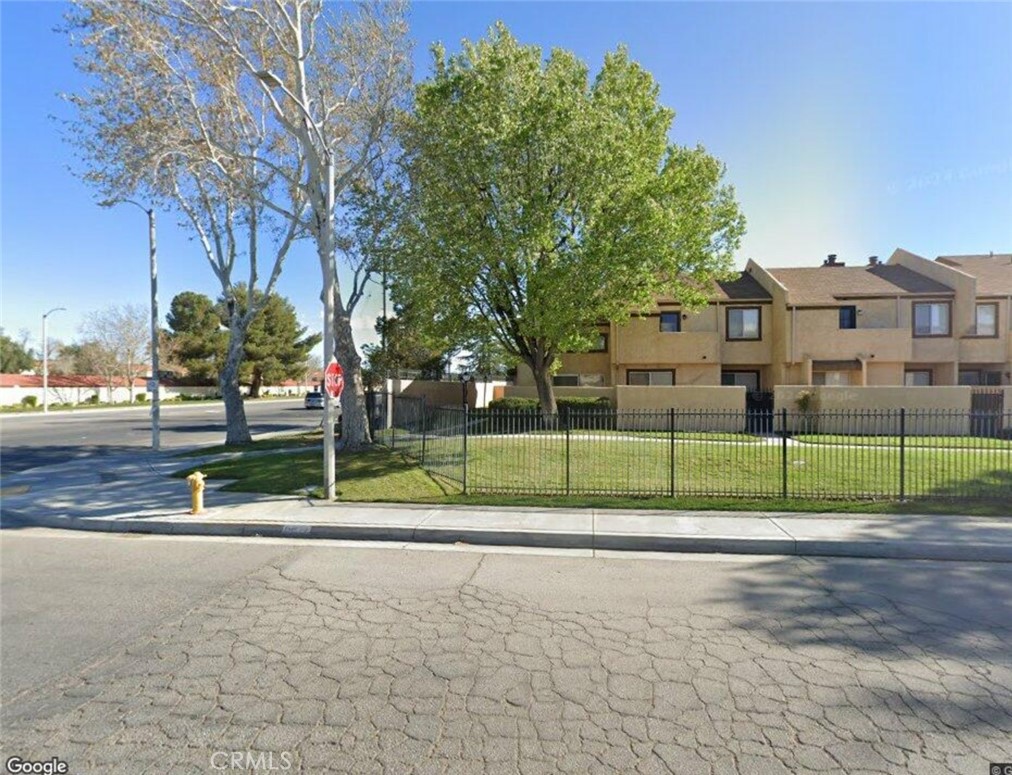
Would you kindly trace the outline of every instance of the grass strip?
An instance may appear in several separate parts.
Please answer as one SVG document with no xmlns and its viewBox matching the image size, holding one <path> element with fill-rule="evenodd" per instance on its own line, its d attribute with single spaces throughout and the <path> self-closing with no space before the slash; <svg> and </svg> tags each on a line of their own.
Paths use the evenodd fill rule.
<svg viewBox="0 0 1012 775">
<path fill-rule="evenodd" d="M 361 502 L 380 501 L 433 502 L 445 497 L 448 491 L 418 466 L 400 455 L 381 448 L 337 455 L 336 478 L 339 500 Z M 308 490 L 315 497 L 322 497 L 322 449 L 245 457 L 240 456 L 178 471 L 173 476 L 183 478 L 198 469 L 211 479 L 234 479 L 222 489 L 229 491 L 275 494 L 302 494 Z"/>
<path fill-rule="evenodd" d="M 175 457 L 187 458 L 192 457 L 203 457 L 226 453 L 241 453 L 249 451 L 263 451 L 313 447 L 322 444 L 323 434 L 322 429 L 289 435 L 271 437 L 266 439 L 254 440 L 250 444 L 235 446 L 230 446 L 222 444 L 208 447 L 204 447 L 179 453 Z"/>
</svg>

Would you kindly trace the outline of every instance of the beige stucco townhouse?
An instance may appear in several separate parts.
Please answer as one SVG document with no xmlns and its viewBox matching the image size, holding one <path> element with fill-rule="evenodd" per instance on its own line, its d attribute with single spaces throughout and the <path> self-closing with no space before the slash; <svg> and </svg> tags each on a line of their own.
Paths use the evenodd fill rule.
<svg viewBox="0 0 1012 775">
<path fill-rule="evenodd" d="M 599 327 L 598 345 L 593 352 L 563 355 L 555 381 L 559 386 L 604 387 L 627 385 L 658 386 L 741 386 L 766 392 L 779 385 L 931 386 L 1012 384 L 1012 339 L 1009 322 L 1012 305 L 1012 254 L 938 257 L 934 262 L 898 248 L 885 263 L 873 257 L 861 266 L 847 266 L 833 255 L 814 267 L 765 268 L 752 260 L 733 281 L 716 283 L 707 307 L 689 313 L 675 299 L 659 298 L 655 306 L 623 325 L 607 324 Z M 530 374 L 521 368 L 517 384 L 530 384 Z"/>
</svg>

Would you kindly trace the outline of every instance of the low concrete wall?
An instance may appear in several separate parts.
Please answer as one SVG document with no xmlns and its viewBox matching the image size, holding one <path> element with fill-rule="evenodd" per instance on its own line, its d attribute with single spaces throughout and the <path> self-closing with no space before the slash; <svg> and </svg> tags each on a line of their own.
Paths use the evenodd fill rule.
<svg viewBox="0 0 1012 775">
<path fill-rule="evenodd" d="M 440 407 L 447 406 L 458 407 L 462 406 L 464 396 L 461 382 L 403 379 L 392 379 L 388 381 L 388 392 L 409 397 L 424 398 L 430 407 Z M 507 383 L 499 381 L 479 382 L 467 382 L 467 402 L 470 409 L 486 407 L 493 398 L 497 389 L 504 387 Z"/>
<path fill-rule="evenodd" d="M 735 432 L 745 431 L 746 388 L 738 386 L 711 386 L 705 387 L 683 386 L 662 387 L 658 386 L 620 386 L 616 387 L 619 429 L 632 430 L 666 429 L 669 419 L 658 414 L 675 409 L 675 430 L 681 431 L 700 430 Z"/>
<path fill-rule="evenodd" d="M 555 397 L 606 398 L 615 406 L 615 388 L 604 387 L 555 386 L 554 391 Z M 537 399 L 537 388 L 531 385 L 513 385 L 505 387 L 504 397 L 530 398 Z"/>
<path fill-rule="evenodd" d="M 116 387 L 112 389 L 110 402 L 110 391 L 104 387 L 77 386 L 59 387 L 50 386 L 48 392 L 50 405 L 61 404 L 75 405 L 88 403 L 92 396 L 98 396 L 98 403 L 128 403 L 130 399 L 130 390 L 126 387 Z M 216 398 L 221 394 L 217 386 L 168 386 L 161 384 L 159 392 L 160 398 L 164 401 L 185 397 Z M 25 396 L 36 396 L 38 407 L 43 405 L 43 389 L 39 387 L 1 387 L 0 392 L 0 406 L 9 406 L 18 405 Z M 296 386 L 262 386 L 260 395 L 269 396 L 301 396 L 316 387 L 300 385 Z M 134 387 L 135 404 L 138 396 L 143 395 L 148 403 L 152 397 L 144 386 Z M 249 391 L 248 386 L 241 386 L 240 390 L 243 395 L 248 395 Z"/>
<path fill-rule="evenodd" d="M 905 430 L 908 435 L 967 435 L 970 429 L 971 387 L 911 387 L 779 386 L 774 389 L 774 411 L 778 414 L 785 408 L 789 416 L 788 424 L 791 431 L 807 425 L 811 432 L 861 435 L 896 434 L 900 431 L 899 408 L 907 412 Z M 797 401 L 804 392 L 811 395 L 808 413 L 813 419 L 804 419 Z"/>
</svg>

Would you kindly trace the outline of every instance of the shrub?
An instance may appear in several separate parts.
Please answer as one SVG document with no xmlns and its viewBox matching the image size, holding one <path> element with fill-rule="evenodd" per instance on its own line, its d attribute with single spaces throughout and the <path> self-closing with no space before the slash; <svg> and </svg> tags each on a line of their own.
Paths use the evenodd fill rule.
<svg viewBox="0 0 1012 775">
<path fill-rule="evenodd" d="M 512 397 L 504 397 L 490 401 L 487 408 L 492 411 L 534 411 L 538 409 L 539 405 L 538 401 L 532 398 Z"/>
<path fill-rule="evenodd" d="M 97 405 L 100 401 L 100 396 L 96 393 L 87 398 L 83 403 L 91 405 Z"/>
<path fill-rule="evenodd" d="M 147 401 L 147 394 L 145 393 L 138 393 L 136 396 L 136 401 L 140 403 L 143 403 Z"/>
<path fill-rule="evenodd" d="M 602 409 L 611 409 L 611 403 L 609 398 L 603 396 L 598 398 L 590 397 L 558 397 L 556 403 L 560 410 L 564 407 L 571 409 L 591 409 L 595 408 Z"/>
<path fill-rule="evenodd" d="M 21 405 L 27 408 L 33 408 L 37 406 L 38 402 L 38 398 L 33 395 L 26 395 L 21 400 Z"/>
<path fill-rule="evenodd" d="M 795 399 L 795 403 L 799 411 L 803 413 L 806 413 L 814 408 L 815 399 L 815 395 L 813 391 L 802 390 L 798 393 Z"/>
<path fill-rule="evenodd" d="M 612 407 L 609 399 L 603 396 L 598 398 L 586 397 L 562 397 L 557 400 L 560 417 L 563 423 L 572 429 L 603 430 L 615 429 L 616 425 L 616 414 Z"/>
</svg>

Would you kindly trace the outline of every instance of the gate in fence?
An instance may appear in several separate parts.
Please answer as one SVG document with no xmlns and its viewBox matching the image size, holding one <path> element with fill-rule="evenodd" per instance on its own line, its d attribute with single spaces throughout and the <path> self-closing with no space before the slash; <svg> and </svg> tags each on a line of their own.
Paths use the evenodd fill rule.
<svg viewBox="0 0 1012 775">
<path fill-rule="evenodd" d="M 773 392 L 755 390 L 751 390 L 746 393 L 746 428 L 749 433 L 764 434 L 771 434 L 773 430 L 774 396 Z"/>
<path fill-rule="evenodd" d="M 1000 390 L 975 389 L 971 394 L 970 434 L 977 437 L 998 438 L 1002 436 L 1003 432 L 1002 422 L 1004 407 L 1004 392 Z"/>
</svg>

